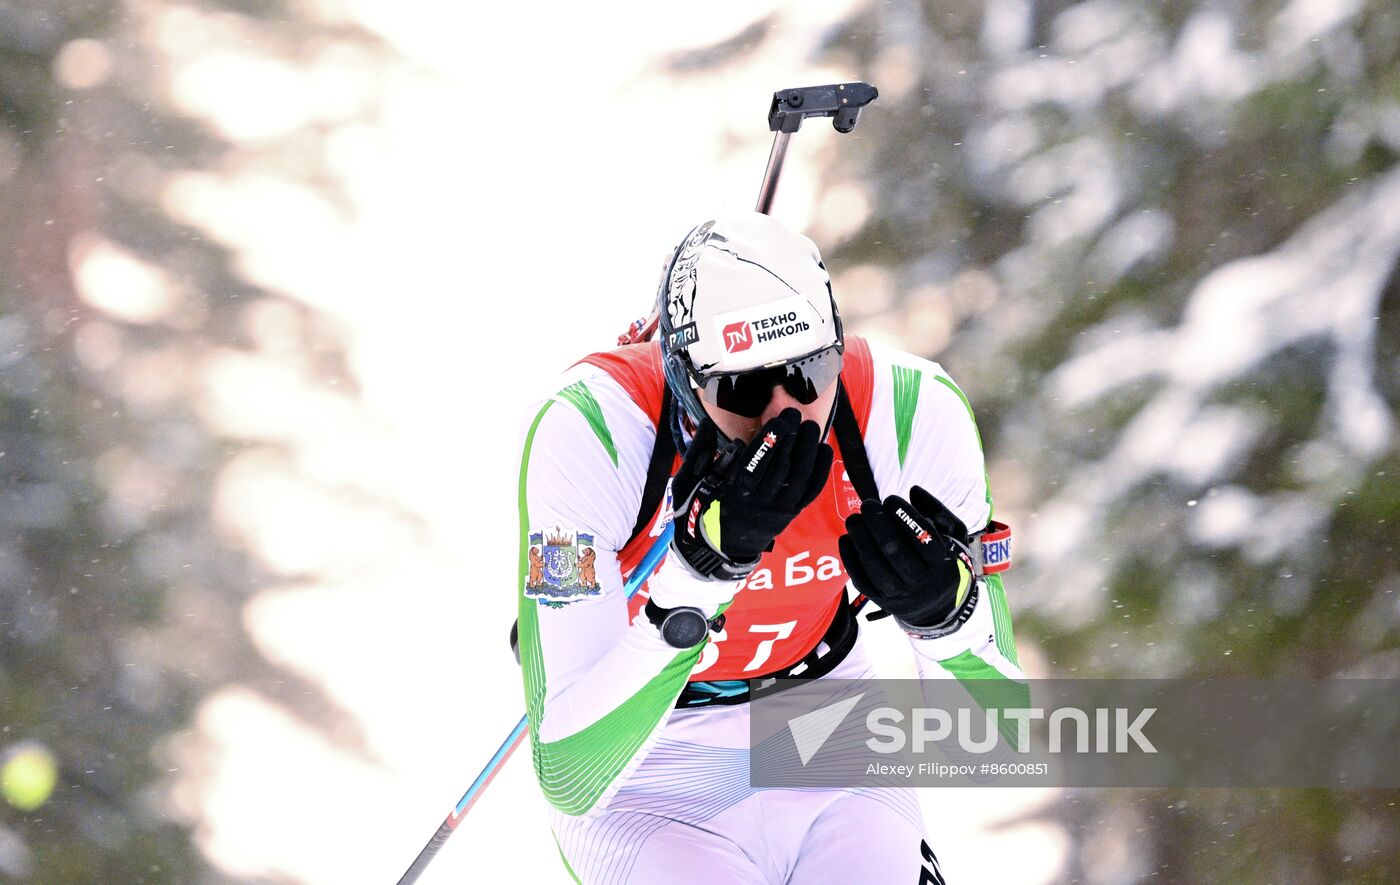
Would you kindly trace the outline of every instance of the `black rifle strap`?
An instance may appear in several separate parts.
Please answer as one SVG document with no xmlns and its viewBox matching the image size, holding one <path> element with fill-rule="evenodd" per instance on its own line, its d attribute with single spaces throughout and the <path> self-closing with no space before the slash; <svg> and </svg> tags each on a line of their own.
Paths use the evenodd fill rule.
<svg viewBox="0 0 1400 885">
<path fill-rule="evenodd" d="M 637 519 L 629 538 L 628 544 L 649 529 L 659 507 L 663 501 L 667 484 L 670 478 L 676 452 L 676 448 L 672 433 L 668 430 L 670 415 L 674 402 L 669 385 L 663 385 L 663 394 L 656 437 L 648 468 Z"/>
<path fill-rule="evenodd" d="M 861 500 L 881 500 L 879 492 L 863 441 L 861 432 L 843 382 L 838 394 L 838 400 L 833 428 L 846 472 Z M 857 600 L 853 608 L 856 613 L 863 609 L 868 600 L 862 595 Z M 887 614 L 883 611 L 872 615 L 867 615 L 867 619 L 875 619 L 883 617 Z"/>
<path fill-rule="evenodd" d="M 833 429 L 839 448 L 839 454 L 848 475 L 857 493 L 862 500 L 871 499 L 880 500 L 880 494 L 868 458 L 858 423 L 843 381 L 838 391 Z"/>
</svg>

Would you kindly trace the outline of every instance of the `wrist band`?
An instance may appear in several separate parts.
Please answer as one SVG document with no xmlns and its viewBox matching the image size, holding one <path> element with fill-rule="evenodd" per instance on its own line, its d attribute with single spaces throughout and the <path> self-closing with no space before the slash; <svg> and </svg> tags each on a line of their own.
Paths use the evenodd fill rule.
<svg viewBox="0 0 1400 885">
<path fill-rule="evenodd" d="M 926 627 L 907 624 L 896 616 L 895 621 L 910 636 L 920 639 L 937 639 L 954 633 L 971 617 L 978 599 L 981 581 L 974 580 L 962 605 L 946 620 L 940 624 Z"/>
</svg>

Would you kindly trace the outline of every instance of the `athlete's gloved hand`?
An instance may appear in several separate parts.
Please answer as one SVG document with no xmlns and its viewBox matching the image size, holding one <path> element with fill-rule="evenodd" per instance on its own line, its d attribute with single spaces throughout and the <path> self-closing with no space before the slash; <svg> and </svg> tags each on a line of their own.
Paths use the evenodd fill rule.
<svg viewBox="0 0 1400 885">
<path fill-rule="evenodd" d="M 967 546 L 970 539 L 965 525 L 944 505 L 920 486 L 913 486 L 909 502 L 897 496 L 887 497 L 883 504 L 873 499 L 864 500 L 860 512 L 846 519 L 847 534 L 839 538 L 839 550 L 846 569 L 857 590 L 895 617 L 901 625 L 914 631 L 951 632 L 969 616 L 976 599 Z"/>
<path fill-rule="evenodd" d="M 707 418 L 701 424 L 672 485 L 675 531 L 672 548 L 697 576 L 730 582 L 748 576 L 762 555 L 799 512 L 814 500 L 827 481 L 833 458 L 831 447 L 820 439 L 820 429 L 814 421 L 802 421 L 800 411 L 789 408 L 763 426 L 751 441 L 732 440 L 721 446 L 716 426 Z"/>
</svg>

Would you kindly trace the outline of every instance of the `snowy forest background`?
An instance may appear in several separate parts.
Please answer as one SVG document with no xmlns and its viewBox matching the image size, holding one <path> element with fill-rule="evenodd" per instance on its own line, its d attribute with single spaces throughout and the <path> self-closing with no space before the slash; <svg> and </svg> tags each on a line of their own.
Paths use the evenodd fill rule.
<svg viewBox="0 0 1400 885">
<path fill-rule="evenodd" d="M 38 741 L 60 760 L 58 788 L 32 813 L 0 803 L 0 880 L 59 882 L 387 881 L 403 869 L 515 718 L 519 691 L 505 642 L 511 583 L 515 419 L 531 386 L 611 339 L 649 300 L 657 259 L 721 190 L 751 201 L 768 145 L 761 114 L 776 87 L 864 78 L 882 91 L 853 137 L 804 127 L 775 214 L 817 239 L 852 330 L 940 360 L 976 406 L 999 514 L 1017 527 L 1019 564 L 1008 582 L 1023 658 L 1034 676 L 1400 676 L 1400 456 L 1394 424 L 1400 384 L 1400 12 L 1393 0 L 825 2 L 669 13 L 634 3 L 608 28 L 583 11 L 440 10 L 431 2 L 0 1 L 0 750 Z M 968 873 L 1023 855 L 1022 882 L 1383 882 L 1400 881 L 1400 796 L 1378 791 L 1112 791 L 1056 792 L 998 819 L 989 798 L 958 795 L 945 813 L 981 802 Z M 443 853 L 444 870 L 562 871 L 536 806 L 499 806 Z M 528 797 L 528 765 L 517 763 L 492 791 Z"/>
</svg>

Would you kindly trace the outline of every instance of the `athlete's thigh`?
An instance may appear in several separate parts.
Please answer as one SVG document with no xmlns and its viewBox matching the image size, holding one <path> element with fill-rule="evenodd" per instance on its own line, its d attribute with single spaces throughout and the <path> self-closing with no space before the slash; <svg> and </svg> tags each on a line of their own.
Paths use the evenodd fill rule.
<svg viewBox="0 0 1400 885">
<path fill-rule="evenodd" d="M 691 825 L 674 822 L 655 833 L 643 844 L 630 874 L 624 881 L 629 885 L 670 885 L 693 882 L 709 885 L 773 885 L 772 881 L 740 847 L 726 837 Z"/>
<path fill-rule="evenodd" d="M 781 880 L 758 866 L 733 838 L 733 834 L 723 832 L 724 816 L 696 825 L 645 812 L 623 811 L 606 813 L 590 821 L 555 819 L 555 834 L 560 852 L 574 877 L 584 885 L 665 885 L 677 882 L 701 882 L 725 885 L 763 885 Z"/>
<path fill-rule="evenodd" d="M 787 882 L 805 885 L 833 885 L 857 882 L 873 885 L 942 885 L 944 880 L 936 858 L 926 838 L 916 795 L 910 790 L 890 789 L 849 791 L 827 806 L 808 829 Z"/>
</svg>

